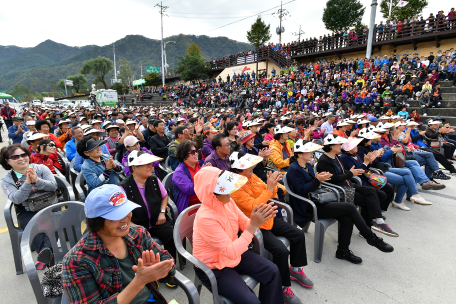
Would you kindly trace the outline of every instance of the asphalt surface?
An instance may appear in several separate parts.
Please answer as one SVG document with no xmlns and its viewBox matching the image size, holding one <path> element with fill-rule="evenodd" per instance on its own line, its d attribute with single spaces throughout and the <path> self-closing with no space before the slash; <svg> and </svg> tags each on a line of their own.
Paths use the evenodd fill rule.
<svg viewBox="0 0 456 304">
<path fill-rule="evenodd" d="M 407 201 L 406 205 L 411 207 L 411 211 L 404 211 L 390 207 L 388 211 L 384 214 L 387 218 L 386 222 L 400 235 L 398 238 L 384 237 L 385 241 L 391 244 L 396 249 L 391 253 L 383 253 L 368 245 L 363 238 L 359 237 L 357 229 L 354 229 L 350 249 L 363 259 L 363 264 L 356 265 L 334 258 L 337 245 L 337 225 L 332 225 L 326 232 L 322 262 L 315 264 L 313 251 L 314 241 L 314 227 L 312 223 L 306 237 L 308 264 L 304 269 L 305 273 L 316 285 L 311 289 L 306 289 L 292 281 L 293 292 L 305 303 L 456 303 L 456 293 L 456 231 L 453 226 L 456 215 L 456 197 L 455 176 L 450 180 L 441 182 L 447 187 L 440 191 L 420 191 L 421 195 L 434 204 L 430 206 L 413 205 Z M 6 224 L 3 216 L 0 216 L 0 259 L 3 263 L 0 269 L 0 303 L 37 303 L 26 274 L 16 275 L 8 230 L 5 231 Z M 182 289 L 171 289 L 160 283 L 160 290 L 168 300 L 175 299 L 180 304 L 188 302 Z M 201 303 L 213 303 L 211 295 L 204 287 L 201 294 Z M 192 281 L 194 277 L 193 267 L 189 263 L 182 273 Z M 7 197 L 0 191 L 0 204 L 3 208 Z M 0 177 L 6 172 L 0 167 Z M 258 295 L 258 287 L 254 290 Z M 7 135 L 3 131 L 3 138 Z M 6 144 L 1 142 L 0 147 Z"/>
</svg>

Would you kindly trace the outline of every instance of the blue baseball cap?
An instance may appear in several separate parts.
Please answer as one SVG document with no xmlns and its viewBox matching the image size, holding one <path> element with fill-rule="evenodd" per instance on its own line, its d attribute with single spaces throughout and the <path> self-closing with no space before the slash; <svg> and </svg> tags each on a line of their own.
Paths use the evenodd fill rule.
<svg viewBox="0 0 456 304">
<path fill-rule="evenodd" d="M 92 190 L 87 197 L 85 203 L 85 213 L 87 218 L 91 218 L 102 217 L 102 218 L 115 221 L 120 220 L 127 216 L 133 209 L 141 207 L 140 205 L 128 200 L 125 191 L 119 186 L 111 184 L 106 184 Z"/>
<path fill-rule="evenodd" d="M 371 122 L 378 122 L 378 119 L 376 117 L 372 116 L 369 120 Z"/>
</svg>

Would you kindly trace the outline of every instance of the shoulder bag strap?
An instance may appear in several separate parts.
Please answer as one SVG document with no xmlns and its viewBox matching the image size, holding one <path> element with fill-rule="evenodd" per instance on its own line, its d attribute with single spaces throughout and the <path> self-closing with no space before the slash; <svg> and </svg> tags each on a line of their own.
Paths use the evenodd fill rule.
<svg viewBox="0 0 456 304">
<path fill-rule="evenodd" d="M 345 172 L 344 168 L 341 163 L 337 155 L 335 157 L 339 164 L 344 174 L 345 174 Z M 349 184 L 348 180 L 346 180 L 347 185 L 350 187 L 351 187 L 350 182 Z"/>
</svg>

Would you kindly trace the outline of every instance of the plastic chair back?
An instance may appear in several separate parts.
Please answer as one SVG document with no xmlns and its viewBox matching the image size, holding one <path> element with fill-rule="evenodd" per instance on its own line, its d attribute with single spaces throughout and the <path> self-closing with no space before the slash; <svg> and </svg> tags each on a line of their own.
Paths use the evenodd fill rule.
<svg viewBox="0 0 456 304">
<path fill-rule="evenodd" d="M 81 226 L 81 222 L 86 218 L 84 210 L 84 204 L 77 202 L 63 202 L 48 207 L 38 212 L 29 222 L 24 231 L 21 243 L 21 251 L 25 268 L 37 301 L 40 304 L 56 302 L 57 298 L 50 299 L 44 297 L 41 287 L 40 282 L 30 248 L 34 237 L 40 233 L 44 233 L 49 237 L 54 255 L 55 263 L 60 263 L 65 255 L 80 239 L 82 235 Z M 57 242 L 58 238 L 60 241 L 61 248 L 58 247 Z M 66 238 L 68 239 L 70 247 L 67 246 Z M 67 209 L 62 210 L 63 206 Z M 61 297 L 57 299 L 60 301 Z"/>
<path fill-rule="evenodd" d="M 76 201 L 76 198 L 72 188 L 63 175 L 54 175 L 54 177 L 57 183 L 58 187 L 64 190 L 63 195 L 63 201 Z"/>
<path fill-rule="evenodd" d="M 164 178 L 162 183 L 165 188 L 165 189 L 168 193 L 169 197 L 172 198 L 173 196 L 173 185 L 172 180 L 174 172 L 170 172 L 172 173 L 168 173 Z"/>
<path fill-rule="evenodd" d="M 283 178 L 284 185 L 289 195 L 308 203 L 312 206 L 315 225 L 314 244 L 314 259 L 316 263 L 320 263 L 322 258 L 324 239 L 326 229 L 337 221 L 334 219 L 319 219 L 317 209 L 314 203 L 310 200 L 300 196 L 291 191 L 290 187 L 289 187 L 286 175 Z"/>
<path fill-rule="evenodd" d="M 81 203 L 82 202 L 85 202 L 85 200 L 88 194 L 88 190 L 86 186 L 86 181 L 81 171 L 76 178 L 75 186 L 78 194 L 79 194 Z"/>
<path fill-rule="evenodd" d="M 12 247 L 13 254 L 16 271 L 16 275 L 19 275 L 23 273 L 23 269 L 21 255 L 20 244 L 22 237 L 23 229 L 19 227 L 19 223 L 17 226 L 14 223 L 12 213 L 12 209 L 14 205 L 11 200 L 7 200 L 4 209 L 4 215 L 8 230 Z"/>
</svg>

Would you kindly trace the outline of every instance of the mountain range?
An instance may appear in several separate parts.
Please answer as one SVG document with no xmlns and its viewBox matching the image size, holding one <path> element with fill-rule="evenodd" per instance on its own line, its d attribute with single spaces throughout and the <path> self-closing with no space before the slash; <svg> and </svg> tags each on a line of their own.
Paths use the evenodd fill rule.
<svg viewBox="0 0 456 304">
<path fill-rule="evenodd" d="M 79 47 L 73 47 L 58 43 L 51 40 L 47 40 L 34 47 L 26 48 L 14 46 L 0 46 L 0 90 L 12 90 L 14 86 L 20 84 L 25 85 L 34 92 L 54 91 L 54 85 L 59 79 L 78 74 L 84 62 L 88 60 L 103 56 L 113 60 L 113 44 L 103 46 L 91 45 Z M 187 48 L 193 41 L 200 47 L 203 57 L 208 60 L 247 50 L 253 48 L 250 44 L 236 41 L 223 37 L 215 37 L 188 35 L 181 34 L 165 38 L 164 41 L 176 41 L 166 45 L 167 62 L 172 70 L 178 60 L 177 56 L 184 56 Z M 142 64 L 142 74 L 146 76 L 146 66 L 161 67 L 161 41 L 147 38 L 140 35 L 129 35 L 115 42 L 116 60 L 125 59 L 129 61 L 136 80 L 140 78 Z M 94 76 L 86 75 L 89 88 Z"/>
</svg>

